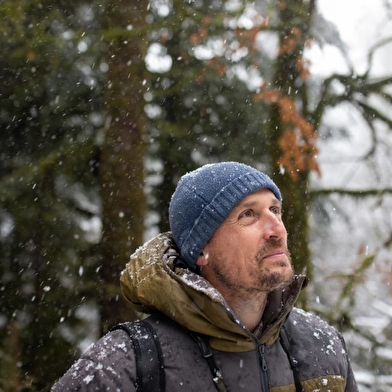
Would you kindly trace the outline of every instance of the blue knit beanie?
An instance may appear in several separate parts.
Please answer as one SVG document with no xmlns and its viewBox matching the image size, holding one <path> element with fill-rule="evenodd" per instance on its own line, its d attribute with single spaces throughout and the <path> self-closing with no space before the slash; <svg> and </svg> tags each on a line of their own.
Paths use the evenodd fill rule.
<svg viewBox="0 0 392 392">
<path fill-rule="evenodd" d="M 271 190 L 278 200 L 282 200 L 281 194 L 278 188 L 267 175 L 245 164 L 234 162 L 221 162 L 223 163 L 207 164 L 183 176 L 180 180 L 170 202 L 169 211 L 169 221 L 174 240 L 180 251 L 181 257 L 190 268 L 194 270 L 197 259 L 203 248 L 234 207 L 246 196 L 260 189 L 266 188 Z"/>
</svg>

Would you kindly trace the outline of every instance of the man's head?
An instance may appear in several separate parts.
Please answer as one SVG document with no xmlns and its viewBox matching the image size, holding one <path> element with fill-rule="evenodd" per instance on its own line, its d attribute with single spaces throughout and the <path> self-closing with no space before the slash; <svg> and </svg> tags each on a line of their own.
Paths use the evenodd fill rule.
<svg viewBox="0 0 392 392">
<path fill-rule="evenodd" d="M 173 195 L 169 208 L 169 215 L 170 227 L 182 258 L 191 269 L 195 268 L 197 259 L 204 247 L 235 206 L 247 196 L 261 189 L 269 189 L 278 201 L 282 200 L 280 191 L 271 179 L 265 174 L 245 164 L 234 162 L 222 162 L 224 163 L 209 164 L 185 175 L 181 178 Z"/>
</svg>

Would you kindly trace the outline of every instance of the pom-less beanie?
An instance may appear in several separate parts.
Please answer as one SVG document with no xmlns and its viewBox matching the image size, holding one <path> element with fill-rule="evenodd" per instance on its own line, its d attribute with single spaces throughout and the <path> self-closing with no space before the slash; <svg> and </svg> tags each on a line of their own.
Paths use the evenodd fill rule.
<svg viewBox="0 0 392 392">
<path fill-rule="evenodd" d="M 236 162 L 224 162 L 220 163 L 207 164 L 183 176 L 178 183 L 169 205 L 169 221 L 174 240 L 179 249 L 181 257 L 190 269 L 194 269 L 198 257 L 204 247 L 214 233 L 226 218 L 234 207 L 246 196 L 260 189 L 270 189 L 278 200 L 282 200 L 281 193 L 273 181 L 265 174 L 247 165 Z"/>
</svg>

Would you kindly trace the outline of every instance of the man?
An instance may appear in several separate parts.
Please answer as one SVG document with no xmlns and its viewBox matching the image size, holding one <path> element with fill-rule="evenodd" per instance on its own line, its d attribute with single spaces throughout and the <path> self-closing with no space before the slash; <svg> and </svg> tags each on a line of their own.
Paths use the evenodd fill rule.
<svg viewBox="0 0 392 392">
<path fill-rule="evenodd" d="M 121 287 L 125 296 L 136 310 L 152 314 L 147 321 L 158 337 L 163 360 L 162 369 L 167 391 L 272 391 L 276 392 L 305 391 L 343 391 L 350 392 L 358 390 L 341 335 L 332 327 L 315 316 L 293 307 L 306 279 L 302 276 L 294 276 L 289 252 L 287 248 L 287 232 L 282 221 L 281 192 L 269 177 L 253 168 L 235 161 L 206 165 L 182 177 L 172 197 L 169 209 L 170 232 L 159 235 L 136 251 L 121 276 Z M 54 390 L 107 390 L 136 391 L 137 367 L 134 347 L 125 331 L 117 330 L 109 333 L 90 348 L 55 386 Z"/>
</svg>

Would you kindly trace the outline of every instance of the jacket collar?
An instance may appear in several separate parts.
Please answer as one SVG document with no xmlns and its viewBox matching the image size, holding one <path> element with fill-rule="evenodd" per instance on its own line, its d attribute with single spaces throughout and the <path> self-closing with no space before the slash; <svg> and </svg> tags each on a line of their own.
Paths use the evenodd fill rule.
<svg viewBox="0 0 392 392">
<path fill-rule="evenodd" d="M 259 341 L 262 343 L 270 344 L 278 338 L 280 329 L 282 325 L 293 308 L 296 301 L 301 291 L 307 284 L 307 278 L 302 275 L 295 275 L 292 283 L 282 290 L 277 290 L 270 293 L 267 299 L 267 303 L 261 322 L 261 333 L 258 337 Z"/>
<path fill-rule="evenodd" d="M 147 313 L 161 312 L 189 330 L 206 335 L 212 348 L 228 352 L 250 351 L 255 347 L 255 337 L 244 326 L 219 292 L 203 278 L 197 274 L 187 269 L 176 267 L 179 254 L 170 233 L 162 233 L 138 249 L 132 256 L 121 275 L 121 289 L 126 299 L 131 302 L 134 309 L 140 312 Z M 284 289 L 272 292 L 268 297 L 267 304 L 262 321 L 263 327 L 260 342 L 270 344 L 277 339 L 281 326 L 293 307 L 296 300 L 305 282 L 305 277 L 296 277 L 292 283 Z"/>
</svg>

